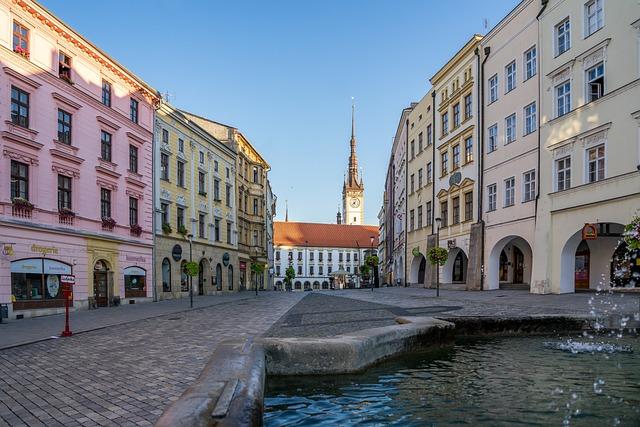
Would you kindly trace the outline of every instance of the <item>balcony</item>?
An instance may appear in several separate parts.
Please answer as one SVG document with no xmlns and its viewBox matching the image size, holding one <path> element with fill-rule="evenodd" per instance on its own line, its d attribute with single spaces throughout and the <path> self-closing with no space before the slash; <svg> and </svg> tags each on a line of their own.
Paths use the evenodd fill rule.
<svg viewBox="0 0 640 427">
<path fill-rule="evenodd" d="M 112 232 L 116 224 L 116 222 L 113 218 L 107 217 L 103 217 L 102 220 L 102 230 L 104 231 L 108 231 Z"/>
<path fill-rule="evenodd" d="M 74 223 L 75 213 L 72 211 L 68 209 L 63 209 L 59 211 L 58 216 L 59 224 L 66 225 L 73 225 Z"/>
<path fill-rule="evenodd" d="M 32 219 L 32 213 L 34 206 L 27 199 L 19 197 L 12 198 L 12 216 L 20 218 L 28 219 Z"/>
</svg>

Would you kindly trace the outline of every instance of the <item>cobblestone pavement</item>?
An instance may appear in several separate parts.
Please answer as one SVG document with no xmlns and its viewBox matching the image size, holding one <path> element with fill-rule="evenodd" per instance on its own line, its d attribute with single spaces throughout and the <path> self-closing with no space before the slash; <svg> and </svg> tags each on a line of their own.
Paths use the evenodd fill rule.
<svg viewBox="0 0 640 427">
<path fill-rule="evenodd" d="M 305 295 L 269 292 L 253 298 L 241 299 L 205 308 L 141 320 L 85 333 L 64 339 L 44 341 L 0 351 L 0 426 L 41 426 L 152 425 L 166 406 L 176 399 L 196 379 L 218 342 L 226 338 L 262 334 L 279 318 Z"/>
</svg>

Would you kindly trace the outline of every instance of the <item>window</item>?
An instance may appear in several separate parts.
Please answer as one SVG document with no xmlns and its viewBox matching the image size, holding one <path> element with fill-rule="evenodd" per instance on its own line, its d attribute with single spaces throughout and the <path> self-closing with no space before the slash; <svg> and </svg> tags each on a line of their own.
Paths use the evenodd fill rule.
<svg viewBox="0 0 640 427">
<path fill-rule="evenodd" d="M 586 79 L 587 85 L 586 89 L 587 95 L 587 102 L 590 102 L 600 98 L 604 95 L 604 63 L 600 63 L 595 66 L 591 68 L 586 71 Z"/>
<path fill-rule="evenodd" d="M 508 93 L 516 87 L 516 62 L 514 61 L 505 67 L 505 93 Z"/>
<path fill-rule="evenodd" d="M 184 153 L 184 140 L 182 138 L 178 138 L 178 149 L 180 153 Z"/>
<path fill-rule="evenodd" d="M 489 103 L 495 102 L 498 98 L 498 75 L 496 74 L 489 79 Z"/>
<path fill-rule="evenodd" d="M 432 126 L 430 123 L 427 127 L 427 146 L 430 146 L 432 143 Z"/>
<path fill-rule="evenodd" d="M 504 181 L 505 185 L 504 204 L 505 207 L 513 206 L 515 201 L 515 178 L 511 177 Z"/>
<path fill-rule="evenodd" d="M 162 262 L 162 288 L 163 292 L 171 292 L 171 266 L 170 262 L 168 258 L 164 258 Z"/>
<path fill-rule="evenodd" d="M 71 131 L 72 127 L 72 118 L 71 114 L 61 109 L 58 109 L 58 134 L 57 138 L 59 142 L 69 145 L 71 145 L 71 139 L 72 135 Z"/>
<path fill-rule="evenodd" d="M 255 246 L 259 246 L 258 233 L 258 231 L 254 231 L 253 236 L 253 245 Z"/>
<path fill-rule="evenodd" d="M 13 51 L 22 54 L 28 58 L 29 56 L 29 29 L 18 22 L 14 21 L 13 24 Z"/>
<path fill-rule="evenodd" d="M 169 133 L 167 129 L 162 129 L 162 143 L 167 144 L 169 143 Z"/>
<path fill-rule="evenodd" d="M 409 230 L 412 231 L 414 230 L 414 221 L 415 213 L 413 209 L 409 211 L 411 212 L 410 213 L 409 217 L 410 219 Z"/>
<path fill-rule="evenodd" d="M 589 36 L 598 30 L 603 27 L 604 23 L 603 16 L 603 0 L 591 0 L 585 4 L 585 37 Z"/>
<path fill-rule="evenodd" d="M 537 129 L 537 122 L 536 105 L 535 101 L 524 108 L 524 122 L 525 136 L 533 132 Z"/>
<path fill-rule="evenodd" d="M 318 273 L 321 277 L 323 274 L 323 266 L 319 266 L 318 269 Z"/>
<path fill-rule="evenodd" d="M 309 268 L 309 272 L 310 276 L 313 276 L 314 274 L 314 266 L 310 266 Z"/>
<path fill-rule="evenodd" d="M 465 139 L 465 163 L 468 163 L 473 161 L 473 141 L 471 136 L 470 136 Z"/>
<path fill-rule="evenodd" d="M 473 95 L 469 94 L 464 97 L 465 111 L 464 116 L 465 120 L 466 120 L 472 117 L 472 96 Z"/>
<path fill-rule="evenodd" d="M 161 153 L 160 158 L 161 162 L 161 179 L 168 181 L 169 179 L 169 157 L 166 153 Z"/>
<path fill-rule="evenodd" d="M 320 250 L 318 258 L 320 262 L 323 262 L 323 252 L 321 251 Z"/>
<path fill-rule="evenodd" d="M 105 161 L 111 162 L 112 158 L 112 136 L 109 132 L 101 131 L 101 159 Z"/>
<path fill-rule="evenodd" d="M 422 188 L 423 182 L 423 170 L 421 167 L 418 171 L 418 189 Z"/>
<path fill-rule="evenodd" d="M 111 191 L 107 189 L 101 188 L 101 216 L 103 218 L 111 218 Z"/>
<path fill-rule="evenodd" d="M 129 171 L 134 173 L 138 173 L 138 149 L 137 147 L 133 145 L 129 145 Z"/>
<path fill-rule="evenodd" d="M 206 196 L 206 174 L 203 172 L 199 171 L 198 174 L 198 191 L 200 195 L 205 196 Z"/>
<path fill-rule="evenodd" d="M 277 266 L 276 267 L 276 276 L 280 276 L 281 274 L 281 269 L 279 265 Z M 321 272 L 320 274 L 322 274 Z"/>
<path fill-rule="evenodd" d="M 220 182 L 218 179 L 214 179 L 214 200 L 216 201 L 220 201 Z"/>
<path fill-rule="evenodd" d="M 571 85 L 570 81 L 567 81 L 555 87 L 556 101 L 556 116 L 558 117 L 562 116 L 567 113 L 571 110 Z"/>
<path fill-rule="evenodd" d="M 257 215 L 256 216 L 259 214 L 258 211 L 258 200 L 259 199 L 255 198 L 253 200 L 253 215 Z"/>
<path fill-rule="evenodd" d="M 515 141 L 516 137 L 516 117 L 515 113 L 505 118 L 505 145 Z"/>
<path fill-rule="evenodd" d="M 460 164 L 460 146 L 457 144 L 453 146 L 452 151 L 452 170 L 455 170 L 459 168 Z"/>
<path fill-rule="evenodd" d="M 332 252 L 328 252 L 328 262 L 332 262 Z"/>
<path fill-rule="evenodd" d="M 259 178 L 258 167 L 254 167 L 253 170 L 253 182 L 255 183 L 259 183 Z"/>
<path fill-rule="evenodd" d="M 139 103 L 136 99 L 132 98 L 130 100 L 130 118 L 132 122 L 137 123 L 138 123 L 139 107 Z"/>
<path fill-rule="evenodd" d="M 497 206 L 497 185 L 495 184 L 491 184 L 487 186 L 488 202 L 488 211 L 495 211 Z"/>
<path fill-rule="evenodd" d="M 414 182 L 415 180 L 415 176 L 416 175 L 412 174 L 410 176 L 410 193 L 413 193 L 415 190 Z"/>
<path fill-rule="evenodd" d="M 343 253 L 341 252 L 339 252 L 339 258 L 338 260 L 341 264 L 343 261 Z"/>
<path fill-rule="evenodd" d="M 231 222 L 227 222 L 226 227 L 226 236 L 227 244 L 232 244 L 232 224 Z"/>
<path fill-rule="evenodd" d="M 448 202 L 446 201 L 442 201 L 441 204 L 441 221 L 442 227 L 448 227 Z"/>
<path fill-rule="evenodd" d="M 590 183 L 602 180 L 605 178 L 605 147 L 603 144 L 596 147 L 589 149 L 587 154 L 588 158 L 588 182 Z"/>
<path fill-rule="evenodd" d="M 232 201 L 231 192 L 231 185 L 227 184 L 226 185 L 226 205 L 227 207 L 231 207 L 231 199 Z"/>
<path fill-rule="evenodd" d="M 302 266 L 298 266 L 298 276 L 301 276 L 302 274 Z M 299 289 L 299 282 L 297 282 L 297 289 Z"/>
<path fill-rule="evenodd" d="M 72 180 L 70 177 L 63 175 L 58 175 L 58 211 L 61 212 L 64 210 L 72 210 L 72 201 L 71 197 L 72 193 Z"/>
<path fill-rule="evenodd" d="M 444 151 L 446 152 L 441 153 L 441 176 L 448 174 L 448 152 Z"/>
<path fill-rule="evenodd" d="M 177 231 L 180 232 L 180 231 L 184 226 L 185 228 L 184 219 L 184 208 L 179 206 L 176 209 L 176 219 Z"/>
<path fill-rule="evenodd" d="M 160 225 L 169 224 L 169 219 L 168 204 L 166 203 L 161 203 L 161 209 L 160 207 L 161 215 L 161 220 L 162 224 Z"/>
<path fill-rule="evenodd" d="M 422 152 L 423 150 L 423 134 L 421 131 L 418 135 L 418 152 Z"/>
<path fill-rule="evenodd" d="M 465 221 L 472 221 L 473 219 L 473 192 L 468 192 L 464 194 L 465 210 Z"/>
<path fill-rule="evenodd" d="M 535 199 L 536 192 L 536 173 L 534 169 L 523 174 L 523 202 L 527 202 Z"/>
<path fill-rule="evenodd" d="M 183 161 L 178 160 L 176 164 L 177 168 L 177 185 L 180 187 L 185 187 L 185 165 Z"/>
<path fill-rule="evenodd" d="M 453 216 L 452 220 L 452 224 L 454 225 L 459 223 L 460 221 L 460 201 L 459 197 L 455 197 L 453 198 L 452 199 L 452 216 Z"/>
<path fill-rule="evenodd" d="M 199 151 L 199 162 L 200 164 L 204 164 L 205 162 L 205 156 L 203 151 Z"/>
<path fill-rule="evenodd" d="M 200 213 L 198 217 L 198 236 L 201 238 L 205 238 L 205 214 Z"/>
<path fill-rule="evenodd" d="M 426 205 L 426 224 L 427 226 L 431 226 L 432 224 L 432 202 L 427 202 Z"/>
<path fill-rule="evenodd" d="M 496 150 L 497 148 L 497 135 L 498 131 L 497 124 L 495 124 L 488 128 L 488 152 L 490 153 Z"/>
<path fill-rule="evenodd" d="M 351 253 L 347 252 L 346 255 L 346 262 L 350 262 L 351 260 Z"/>
<path fill-rule="evenodd" d="M 411 159 L 415 158 L 415 140 L 411 140 L 410 145 L 410 153 Z"/>
<path fill-rule="evenodd" d="M 29 94 L 26 92 L 14 86 L 11 86 L 11 120 L 13 124 L 27 128 L 29 127 Z"/>
<path fill-rule="evenodd" d="M 525 80 L 526 80 L 536 75 L 537 71 L 537 51 L 535 46 L 528 50 L 524 53 L 525 73 Z"/>
<path fill-rule="evenodd" d="M 445 135 L 448 133 L 448 112 L 444 112 L 441 117 L 442 125 L 442 134 Z"/>
<path fill-rule="evenodd" d="M 230 177 L 230 171 L 229 167 L 226 167 L 226 178 L 229 179 Z"/>
<path fill-rule="evenodd" d="M 130 226 L 137 225 L 138 223 L 138 199 L 131 197 L 129 199 L 129 224 Z"/>
<path fill-rule="evenodd" d="M 63 52 L 59 50 L 59 77 L 68 81 L 72 80 L 71 79 L 71 57 Z"/>
<path fill-rule="evenodd" d="M 566 157 L 556 161 L 556 185 L 557 191 L 561 191 L 569 189 L 571 186 L 571 157 Z"/>
<path fill-rule="evenodd" d="M 570 49 L 570 21 L 568 17 L 555 27 L 556 54 L 556 56 L 560 55 Z"/>
<path fill-rule="evenodd" d="M 309 259 L 310 261 L 314 261 L 314 251 L 310 251 L 309 254 Z"/>
<path fill-rule="evenodd" d="M 426 171 L 426 176 L 427 184 L 430 184 L 432 181 L 432 163 L 430 162 L 428 162 L 426 167 L 427 173 Z"/>
<path fill-rule="evenodd" d="M 417 225 L 418 229 L 422 228 L 423 226 L 423 215 L 422 206 L 418 206 L 417 211 Z"/>
<path fill-rule="evenodd" d="M 103 80 L 102 83 L 102 102 L 105 106 L 110 107 L 111 107 L 112 100 L 111 102 L 112 97 L 112 84 L 107 81 Z"/>
<path fill-rule="evenodd" d="M 453 106 L 453 129 L 457 128 L 460 124 L 460 105 L 461 104 L 457 103 Z"/>
<path fill-rule="evenodd" d="M 215 241 L 220 242 L 221 240 L 221 236 L 220 221 L 219 219 L 215 219 L 214 222 L 214 231 Z"/>
<path fill-rule="evenodd" d="M 217 160 L 214 160 L 214 171 L 217 172 L 219 171 L 219 164 Z"/>
</svg>

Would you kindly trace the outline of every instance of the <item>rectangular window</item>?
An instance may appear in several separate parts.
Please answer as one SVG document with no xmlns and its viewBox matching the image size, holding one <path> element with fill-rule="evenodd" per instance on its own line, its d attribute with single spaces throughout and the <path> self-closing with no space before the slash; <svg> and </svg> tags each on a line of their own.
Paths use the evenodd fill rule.
<svg viewBox="0 0 640 427">
<path fill-rule="evenodd" d="M 427 127 L 427 146 L 430 146 L 432 143 L 432 126 L 430 123 Z"/>
<path fill-rule="evenodd" d="M 161 162 L 160 167 L 161 165 L 161 179 L 168 181 L 169 179 L 169 157 L 166 153 L 161 153 L 160 158 Z"/>
<path fill-rule="evenodd" d="M 351 253 L 347 252 L 346 255 L 346 262 L 350 262 L 351 260 Z"/>
<path fill-rule="evenodd" d="M 219 164 L 217 160 L 214 160 L 214 171 L 217 172 L 219 171 Z"/>
<path fill-rule="evenodd" d="M 258 231 L 254 231 L 253 236 L 253 244 L 254 246 L 258 246 L 259 244 L 258 235 Z"/>
<path fill-rule="evenodd" d="M 508 93 L 516 87 L 516 62 L 514 61 L 505 67 L 505 93 Z"/>
<path fill-rule="evenodd" d="M 491 184 L 487 186 L 488 202 L 488 211 L 495 211 L 497 207 L 497 185 L 495 184 Z"/>
<path fill-rule="evenodd" d="M 29 29 L 18 22 L 14 21 L 13 24 L 13 51 L 24 55 L 27 59 L 29 56 Z"/>
<path fill-rule="evenodd" d="M 314 251 L 310 251 L 309 254 L 309 259 L 310 261 L 314 261 Z"/>
<path fill-rule="evenodd" d="M 205 156 L 203 151 L 199 151 L 199 162 L 200 164 L 204 164 L 205 162 Z"/>
<path fill-rule="evenodd" d="M 180 231 L 184 226 L 185 228 L 184 219 L 184 209 L 185 208 L 178 206 L 176 210 L 176 223 L 177 227 L 176 231 Z"/>
<path fill-rule="evenodd" d="M 448 174 L 448 152 L 444 151 L 446 152 L 441 153 L 441 176 L 444 176 Z"/>
<path fill-rule="evenodd" d="M 412 140 L 410 143 L 410 159 L 416 158 L 415 157 L 415 140 Z"/>
<path fill-rule="evenodd" d="M 161 213 L 161 217 L 162 225 L 167 224 L 169 224 L 169 219 L 168 204 L 166 203 L 161 203 L 161 207 L 160 209 Z"/>
<path fill-rule="evenodd" d="M 178 149 L 180 153 L 184 153 L 184 140 L 182 138 L 178 138 Z"/>
<path fill-rule="evenodd" d="M 426 205 L 426 224 L 427 226 L 431 226 L 432 224 L 432 202 L 427 202 Z"/>
<path fill-rule="evenodd" d="M 570 21 L 568 17 L 555 27 L 556 54 L 556 56 L 560 55 L 570 49 L 571 44 L 570 39 Z"/>
<path fill-rule="evenodd" d="M 259 168 L 255 167 L 253 169 L 253 182 L 255 183 L 259 183 L 259 176 L 258 169 Z"/>
<path fill-rule="evenodd" d="M 423 150 L 423 134 L 421 131 L 418 135 L 418 152 L 422 152 Z"/>
<path fill-rule="evenodd" d="M 214 200 L 216 201 L 220 201 L 220 182 L 218 179 L 214 179 Z"/>
<path fill-rule="evenodd" d="M 441 117 L 442 125 L 442 134 L 445 135 L 448 133 L 448 112 L 444 112 Z"/>
<path fill-rule="evenodd" d="M 498 75 L 496 74 L 490 78 L 489 81 L 489 98 L 488 102 L 489 104 L 496 101 L 498 98 Z"/>
<path fill-rule="evenodd" d="M 206 174 L 203 172 L 199 171 L 198 174 L 198 191 L 200 195 L 205 196 L 206 196 Z"/>
<path fill-rule="evenodd" d="M 410 213 L 409 218 L 410 218 L 409 229 L 411 231 L 413 231 L 415 227 L 414 226 L 415 213 L 413 209 L 409 211 L 411 212 Z"/>
<path fill-rule="evenodd" d="M 29 127 L 29 94 L 26 92 L 14 86 L 11 86 L 11 120 L 13 124 L 27 128 Z"/>
<path fill-rule="evenodd" d="M 301 276 L 302 274 L 302 266 L 298 266 L 298 276 Z"/>
<path fill-rule="evenodd" d="M 452 151 L 452 170 L 455 170 L 459 168 L 460 164 L 460 146 L 457 144 L 453 146 Z"/>
<path fill-rule="evenodd" d="M 571 157 L 566 157 L 562 159 L 556 160 L 556 187 L 557 191 L 562 191 L 571 188 Z"/>
<path fill-rule="evenodd" d="M 534 169 L 523 174 L 523 202 L 526 202 L 534 200 L 536 193 L 536 173 Z"/>
<path fill-rule="evenodd" d="M 227 184 L 226 185 L 226 205 L 227 207 L 231 207 L 231 199 L 232 201 L 231 192 L 231 185 Z"/>
<path fill-rule="evenodd" d="M 587 102 L 590 102 L 600 98 L 604 95 L 604 63 L 600 63 L 595 66 L 591 68 L 586 71 L 586 84 Z"/>
<path fill-rule="evenodd" d="M 136 99 L 132 98 L 130 100 L 130 118 L 132 122 L 137 123 L 138 123 L 139 107 L 139 103 Z"/>
<path fill-rule="evenodd" d="M 111 162 L 112 158 L 112 136 L 109 132 L 101 131 L 101 159 L 105 161 Z"/>
<path fill-rule="evenodd" d="M 323 266 L 319 266 L 318 269 L 318 273 L 321 277 L 323 274 Z"/>
<path fill-rule="evenodd" d="M 58 175 L 58 211 L 61 212 L 64 210 L 72 210 L 72 180 L 70 177 L 63 175 Z"/>
<path fill-rule="evenodd" d="M 525 80 L 526 80 L 536 75 L 537 71 L 537 51 L 535 46 L 528 50 L 524 53 L 525 73 Z"/>
<path fill-rule="evenodd" d="M 556 103 L 556 117 L 562 116 L 568 113 L 571 109 L 571 84 L 569 80 L 555 87 Z"/>
<path fill-rule="evenodd" d="M 328 252 L 328 262 L 332 262 L 332 252 Z"/>
<path fill-rule="evenodd" d="M 488 152 L 490 153 L 496 150 L 497 148 L 497 137 L 498 131 L 497 124 L 495 124 L 488 128 Z"/>
<path fill-rule="evenodd" d="M 537 120 L 536 103 L 534 102 L 524 107 L 524 122 L 525 136 L 533 132 L 537 129 Z"/>
<path fill-rule="evenodd" d="M 590 183 L 602 180 L 605 178 L 605 147 L 603 144 L 596 147 L 592 148 L 588 150 L 588 182 Z"/>
<path fill-rule="evenodd" d="M 112 84 L 107 81 L 103 80 L 102 83 L 102 104 L 108 107 L 111 107 L 112 101 Z"/>
<path fill-rule="evenodd" d="M 59 77 L 67 81 L 71 81 L 71 57 L 65 53 L 59 50 L 59 62 L 58 66 L 59 70 Z"/>
<path fill-rule="evenodd" d="M 465 163 L 468 163 L 473 161 L 473 142 L 472 137 L 467 137 L 465 140 Z"/>
<path fill-rule="evenodd" d="M 415 176 L 416 175 L 412 174 L 410 176 L 410 194 L 414 192 L 415 190 L 414 182 L 415 180 Z"/>
<path fill-rule="evenodd" d="M 441 204 L 441 221 L 442 227 L 448 227 L 448 202 L 446 201 L 442 201 Z"/>
<path fill-rule="evenodd" d="M 511 177 L 504 181 L 505 185 L 504 206 L 505 207 L 513 206 L 515 202 L 515 178 Z"/>
<path fill-rule="evenodd" d="M 111 218 L 111 191 L 107 189 L 101 188 L 101 217 L 104 218 Z"/>
<path fill-rule="evenodd" d="M 138 223 L 138 199 L 131 197 L 129 199 L 129 224 L 130 226 L 137 225 Z"/>
<path fill-rule="evenodd" d="M 137 147 L 133 145 L 129 145 L 129 171 L 133 173 L 138 173 L 138 149 Z"/>
<path fill-rule="evenodd" d="M 256 216 L 259 214 L 258 211 L 258 200 L 259 199 L 255 198 L 253 200 L 253 215 L 257 215 Z"/>
<path fill-rule="evenodd" d="M 472 117 L 472 94 L 469 94 L 464 97 L 465 110 L 464 116 L 465 120 L 466 120 Z"/>
<path fill-rule="evenodd" d="M 321 251 L 320 250 L 318 258 L 320 262 L 323 262 L 323 252 Z"/>
<path fill-rule="evenodd" d="M 453 129 L 457 128 L 460 124 L 460 105 L 461 104 L 457 103 L 453 106 Z"/>
<path fill-rule="evenodd" d="M 313 276 L 314 274 L 314 266 L 309 266 L 309 272 L 310 276 Z"/>
<path fill-rule="evenodd" d="M 72 118 L 71 114 L 61 109 L 58 109 L 58 135 L 57 137 L 58 141 L 67 145 L 71 145 L 72 131 Z"/>
<path fill-rule="evenodd" d="M 473 192 L 468 192 L 464 194 L 465 210 L 465 221 L 472 221 L 473 219 Z"/>
<path fill-rule="evenodd" d="M 423 182 L 423 170 L 421 167 L 418 171 L 418 189 L 422 188 Z"/>
<path fill-rule="evenodd" d="M 418 229 L 422 228 L 423 226 L 423 215 L 422 206 L 418 206 L 417 209 L 417 225 Z"/>
<path fill-rule="evenodd" d="M 516 137 L 516 115 L 515 113 L 505 118 L 505 145 L 515 141 Z"/>
<path fill-rule="evenodd" d="M 205 214 L 200 213 L 198 219 L 198 234 L 200 238 L 205 238 Z"/>
<path fill-rule="evenodd" d="M 167 144 L 169 143 L 169 133 L 167 129 L 162 129 L 162 143 Z"/>
<path fill-rule="evenodd" d="M 232 244 L 232 224 L 231 222 L 227 222 L 226 225 L 226 236 L 227 244 Z"/>
<path fill-rule="evenodd" d="M 460 221 L 460 201 L 459 197 L 456 197 L 452 198 L 452 224 L 454 225 L 459 223 Z"/>
<path fill-rule="evenodd" d="M 604 23 L 603 12 L 603 0 L 591 0 L 585 4 L 585 37 L 589 36 L 598 30 L 603 27 Z"/>
<path fill-rule="evenodd" d="M 220 242 L 221 240 L 221 236 L 220 221 L 219 219 L 215 219 L 214 222 L 214 231 L 215 241 Z"/>
<path fill-rule="evenodd" d="M 276 265 L 276 276 L 280 276 L 282 274 L 280 273 L 281 271 L 279 264 L 277 267 Z M 320 274 L 322 274 L 321 272 Z"/>
<path fill-rule="evenodd" d="M 178 160 L 176 164 L 177 168 L 177 185 L 184 188 L 185 186 L 185 163 L 179 160 Z"/>
<path fill-rule="evenodd" d="M 426 167 L 427 169 L 426 176 L 427 184 L 430 184 L 432 181 L 432 163 L 430 162 L 428 162 Z"/>
</svg>

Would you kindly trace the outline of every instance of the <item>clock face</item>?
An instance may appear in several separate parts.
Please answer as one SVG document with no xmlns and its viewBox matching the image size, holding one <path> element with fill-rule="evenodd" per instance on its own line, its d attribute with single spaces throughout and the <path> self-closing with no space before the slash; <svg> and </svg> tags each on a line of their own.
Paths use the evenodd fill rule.
<svg viewBox="0 0 640 427">
<path fill-rule="evenodd" d="M 352 198 L 350 202 L 350 204 L 353 208 L 357 208 L 360 204 L 360 202 L 358 198 Z"/>
</svg>

